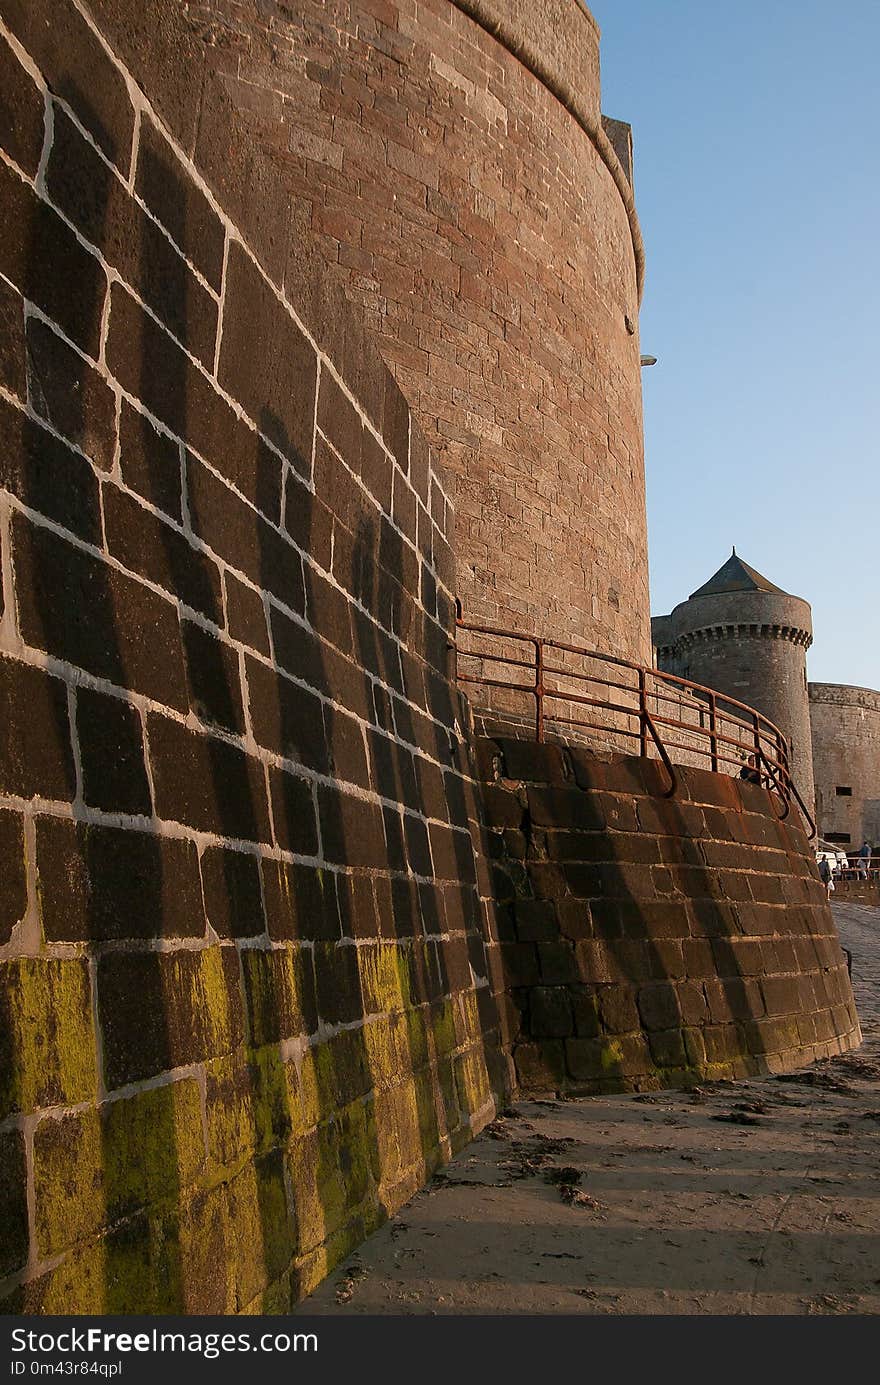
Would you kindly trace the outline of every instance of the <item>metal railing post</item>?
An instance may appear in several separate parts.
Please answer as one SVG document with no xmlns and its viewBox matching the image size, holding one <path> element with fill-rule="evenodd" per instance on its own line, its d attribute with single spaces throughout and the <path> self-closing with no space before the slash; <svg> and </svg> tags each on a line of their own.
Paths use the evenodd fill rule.
<svg viewBox="0 0 880 1385">
<path fill-rule="evenodd" d="M 535 681 L 534 692 L 536 707 L 536 739 L 538 743 L 543 743 L 544 737 L 543 704 L 544 694 L 543 673 L 544 669 L 543 640 L 537 638 L 534 642 L 535 646 Z"/>
<path fill-rule="evenodd" d="M 717 710 L 715 693 L 711 693 L 709 699 L 709 724 L 711 768 L 713 772 L 718 772 L 719 763 L 718 758 L 717 724 Z"/>
<path fill-rule="evenodd" d="M 646 759 L 648 755 L 648 731 L 645 669 L 639 668 L 639 713 L 640 735 L 640 756 Z"/>
</svg>

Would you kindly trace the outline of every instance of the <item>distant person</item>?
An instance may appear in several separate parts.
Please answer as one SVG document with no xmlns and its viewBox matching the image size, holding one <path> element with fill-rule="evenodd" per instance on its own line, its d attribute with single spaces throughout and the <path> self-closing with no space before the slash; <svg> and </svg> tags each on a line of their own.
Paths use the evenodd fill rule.
<svg viewBox="0 0 880 1385">
<path fill-rule="evenodd" d="M 754 753 L 749 755 L 747 764 L 743 765 L 740 771 L 739 778 L 748 782 L 757 784 L 761 784 L 761 776 L 757 766 L 757 757 Z"/>
<path fill-rule="evenodd" d="M 870 866 L 873 848 L 871 842 L 865 841 L 858 854 L 858 878 L 868 879 L 870 874 Z"/>
<path fill-rule="evenodd" d="M 833 871 L 827 856 L 823 855 L 819 864 L 819 872 L 820 878 L 825 886 L 826 894 L 826 898 L 830 901 L 831 892 L 834 890 Z"/>
</svg>

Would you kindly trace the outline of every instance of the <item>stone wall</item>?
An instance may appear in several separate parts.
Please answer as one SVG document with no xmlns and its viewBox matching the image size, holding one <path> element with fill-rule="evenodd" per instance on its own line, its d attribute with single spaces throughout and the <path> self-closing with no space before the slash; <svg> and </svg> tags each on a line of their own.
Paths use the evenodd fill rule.
<svg viewBox="0 0 880 1385">
<path fill-rule="evenodd" d="M 706 771 L 678 767 L 676 794 L 667 798 L 668 779 L 658 762 L 623 757 L 603 758 L 582 749 L 486 739 L 479 748 L 493 863 L 492 902 L 496 943 L 491 956 L 496 989 L 506 993 L 505 1035 L 521 1091 L 643 1089 L 786 1070 L 858 1045 L 860 1034 L 847 970 L 812 850 L 796 817 L 780 823 L 766 789 Z"/>
<path fill-rule="evenodd" d="M 161 55 L 162 13 L 125 6 L 170 124 L 147 98 L 88 10 L 71 0 L 6 0 L 0 34 L 3 95 L 0 256 L 0 550 L 3 559 L 0 646 L 0 1310 L 59 1313 L 284 1310 L 491 1116 L 503 1073 L 481 939 L 472 826 L 476 816 L 447 670 L 453 576 L 447 491 L 402 395 L 341 298 L 315 279 L 307 303 L 284 291 L 265 226 L 288 205 L 256 163 L 243 161 L 222 197 L 187 145 L 187 101 L 175 60 Z M 240 134 L 216 112 L 211 137 L 234 166 Z"/>
<path fill-rule="evenodd" d="M 837 843 L 846 851 L 857 851 L 867 839 L 880 857 L 880 693 L 870 689 L 841 685 L 809 683 L 809 692 L 813 758 L 816 787 L 817 817 L 820 835 Z"/>
<path fill-rule="evenodd" d="M 482 0 L 355 0 L 340 6 L 305 0 L 295 6 L 246 0 L 198 0 L 185 8 L 205 66 L 238 109 L 254 144 L 268 153 L 290 198 L 290 231 L 279 229 L 286 274 L 297 275 L 297 245 L 307 227 L 336 280 L 357 303 L 431 442 L 437 445 L 454 487 L 460 594 L 467 617 L 575 641 L 647 663 L 650 658 L 638 312 L 642 252 L 630 186 L 614 147 L 630 150 L 618 121 L 611 141 L 600 119 L 598 31 L 580 0 L 537 5 Z"/>
</svg>

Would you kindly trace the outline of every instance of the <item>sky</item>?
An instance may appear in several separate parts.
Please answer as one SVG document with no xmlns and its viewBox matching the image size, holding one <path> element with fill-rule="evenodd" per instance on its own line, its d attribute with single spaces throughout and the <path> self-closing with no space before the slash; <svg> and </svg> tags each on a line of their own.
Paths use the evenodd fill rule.
<svg viewBox="0 0 880 1385">
<path fill-rule="evenodd" d="M 880 687 L 880 164 L 880 0 L 841 0 L 836 6 L 798 0 L 591 0 L 590 7 L 601 28 L 602 112 L 633 125 L 636 203 L 646 247 L 647 268 L 640 326 L 641 351 L 659 358 L 643 375 L 652 613 L 666 613 L 716 572 L 735 544 L 739 555 L 780 587 L 811 602 L 815 635 L 807 662 L 810 680 Z"/>
</svg>

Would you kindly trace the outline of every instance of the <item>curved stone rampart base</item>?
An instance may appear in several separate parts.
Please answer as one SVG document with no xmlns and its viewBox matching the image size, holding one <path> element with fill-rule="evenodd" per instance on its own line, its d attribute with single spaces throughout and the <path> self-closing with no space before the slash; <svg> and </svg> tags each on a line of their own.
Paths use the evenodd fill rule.
<svg viewBox="0 0 880 1385">
<path fill-rule="evenodd" d="M 681 767 L 675 797 L 664 797 L 668 781 L 659 763 L 628 757 L 601 757 L 580 748 L 483 739 L 479 751 L 496 905 L 495 985 L 505 994 L 507 1035 L 520 1090 L 633 1090 L 784 1071 L 859 1045 L 861 1036 L 845 960 L 805 832 L 794 815 L 780 823 L 767 790 L 717 774 Z"/>
</svg>

